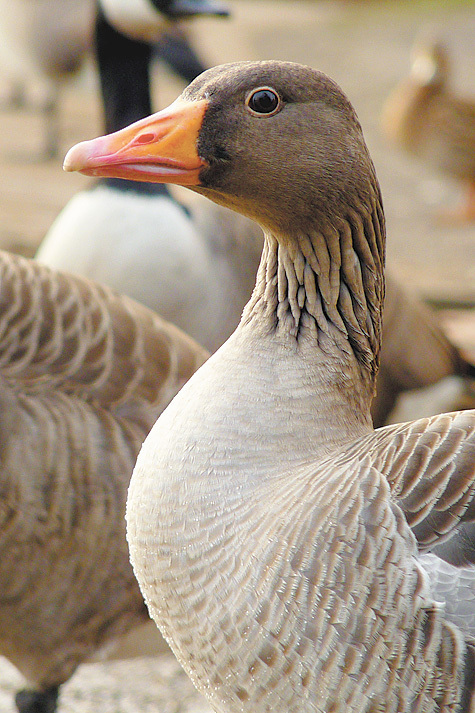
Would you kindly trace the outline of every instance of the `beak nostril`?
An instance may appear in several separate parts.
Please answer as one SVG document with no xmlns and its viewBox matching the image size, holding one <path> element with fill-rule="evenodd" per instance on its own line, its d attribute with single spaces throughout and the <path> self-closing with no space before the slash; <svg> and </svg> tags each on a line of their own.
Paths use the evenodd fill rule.
<svg viewBox="0 0 475 713">
<path fill-rule="evenodd" d="M 156 134 L 151 132 L 147 133 L 145 133 L 140 135 L 136 137 L 134 143 L 139 144 L 145 144 L 152 143 L 156 138 Z"/>
</svg>

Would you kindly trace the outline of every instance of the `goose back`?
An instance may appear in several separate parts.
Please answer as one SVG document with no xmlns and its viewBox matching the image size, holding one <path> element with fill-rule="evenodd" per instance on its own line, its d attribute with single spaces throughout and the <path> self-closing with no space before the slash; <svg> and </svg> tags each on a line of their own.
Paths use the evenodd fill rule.
<svg viewBox="0 0 475 713">
<path fill-rule="evenodd" d="M 34 262 L 0 252 L 0 425 L 2 436 L 0 467 L 0 653 L 8 657 L 37 689 L 44 690 L 63 683 L 84 660 L 135 625 L 148 619 L 129 561 L 125 537 L 124 515 L 126 491 L 138 450 L 155 419 L 206 356 L 204 350 L 142 306 L 79 277 L 58 273 Z"/>
</svg>

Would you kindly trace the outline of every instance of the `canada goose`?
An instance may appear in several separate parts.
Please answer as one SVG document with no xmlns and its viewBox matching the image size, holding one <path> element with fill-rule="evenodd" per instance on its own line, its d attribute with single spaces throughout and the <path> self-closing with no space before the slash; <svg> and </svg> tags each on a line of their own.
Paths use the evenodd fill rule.
<svg viewBox="0 0 475 713">
<path fill-rule="evenodd" d="M 32 690 L 18 692 L 17 703 L 20 713 L 53 713 L 60 685 L 70 677 L 78 665 L 148 617 L 129 562 L 124 523 L 126 491 L 138 451 L 154 420 L 207 355 L 201 347 L 139 304 L 84 279 L 57 272 L 26 259 L 0 251 L 0 386 L 2 445 L 0 481 L 0 654 L 8 658 L 28 680 Z"/>
<path fill-rule="evenodd" d="M 227 5 L 219 0 L 99 0 L 108 21 L 119 32 L 133 39 L 148 43 L 156 42 L 161 38 L 164 27 L 164 15 L 173 20 L 208 15 L 220 17 L 228 17 L 229 13 Z"/>
<path fill-rule="evenodd" d="M 219 347 L 238 324 L 243 307 L 251 294 L 262 247 L 262 230 L 241 216 L 203 201 L 186 207 L 172 196 L 166 187 L 158 184 L 106 179 L 93 188 L 76 194 L 59 215 L 38 250 L 35 259 L 54 268 L 82 274 L 138 300 L 178 326 L 212 352 Z M 95 43 L 104 107 L 106 131 L 114 131 L 151 112 L 149 69 L 152 53 L 151 45 L 127 37 L 113 28 L 99 7 L 96 18 Z"/>
<path fill-rule="evenodd" d="M 446 212 L 446 216 L 463 220 L 475 220 L 475 99 L 468 99 L 457 95 L 450 85 L 450 64 L 447 50 L 440 41 L 424 39 L 417 42 L 413 48 L 410 74 L 398 84 L 386 101 L 382 115 L 382 129 L 389 140 L 404 150 L 432 166 L 439 171 L 461 182 L 465 190 L 464 201 L 456 210 Z"/>
<path fill-rule="evenodd" d="M 115 134 L 77 145 L 66 156 L 64 168 L 91 174 L 179 183 L 259 221 L 266 236 L 255 289 L 234 334 L 195 374 L 161 415 L 141 449 L 128 491 L 127 528 L 132 562 L 151 614 L 197 687 L 220 712 L 307 711 L 470 711 L 474 682 L 475 646 L 436 599 L 453 594 L 427 577 L 418 553 L 451 545 L 445 559 L 455 559 L 475 517 L 475 410 L 449 414 L 373 430 L 370 413 L 379 357 L 384 279 L 385 222 L 378 182 L 355 112 L 338 86 L 324 74 L 292 62 L 239 62 L 214 68 L 197 78 L 170 107 Z M 465 542 L 464 560 L 473 561 L 473 538 Z"/>
</svg>

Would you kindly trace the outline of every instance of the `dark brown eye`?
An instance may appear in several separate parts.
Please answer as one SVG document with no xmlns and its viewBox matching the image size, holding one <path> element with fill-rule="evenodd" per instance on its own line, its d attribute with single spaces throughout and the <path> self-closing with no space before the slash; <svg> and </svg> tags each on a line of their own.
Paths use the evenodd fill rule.
<svg viewBox="0 0 475 713">
<path fill-rule="evenodd" d="M 247 105 L 252 112 L 259 115 L 269 115 L 275 113 L 280 106 L 280 98 L 274 89 L 263 87 L 253 91 L 247 99 Z"/>
</svg>

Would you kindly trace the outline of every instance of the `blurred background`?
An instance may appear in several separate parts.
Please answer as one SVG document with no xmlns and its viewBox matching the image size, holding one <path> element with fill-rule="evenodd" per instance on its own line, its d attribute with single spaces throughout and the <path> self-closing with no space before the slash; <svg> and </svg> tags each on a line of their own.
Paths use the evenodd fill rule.
<svg viewBox="0 0 475 713">
<path fill-rule="evenodd" d="M 357 111 L 381 183 L 388 226 L 387 254 L 393 275 L 436 308 L 464 310 L 475 307 L 475 222 L 455 219 L 443 212 L 460 201 L 462 186 L 453 176 L 441 173 L 406 153 L 382 135 L 381 116 L 388 95 L 409 72 L 411 47 L 424 30 L 440 38 L 450 58 L 452 91 L 475 101 L 475 3 L 446 0 L 346 0 L 229 0 L 230 19 L 199 18 L 185 25 L 188 39 L 207 65 L 246 59 L 283 59 L 308 64 L 327 73 L 340 84 Z M 0 31 L 0 248 L 32 257 L 55 217 L 77 191 L 90 185 L 91 178 L 62 172 L 62 156 L 74 143 L 103 133 L 98 81 L 90 51 L 91 3 L 85 2 L 85 12 L 72 21 L 72 41 L 77 42 L 77 56 L 72 53 L 70 70 L 58 91 L 33 62 L 15 60 L 8 41 L 8 22 Z M 170 654 L 164 653 L 160 659 L 143 659 L 82 666 L 62 691 L 60 713 L 129 713 L 155 711 L 162 713 L 188 713 L 208 710 Z M 155 62 L 153 73 L 153 110 L 169 104 L 185 84 L 162 63 Z M 12 695 L 19 686 L 19 673 L 0 657 L 0 711 L 14 713 Z M 35 30 L 35 0 L 15 0 L 24 4 L 24 33 Z M 475 344 L 474 332 L 462 337 Z M 55 0 L 59 13 L 64 0 Z"/>
</svg>

